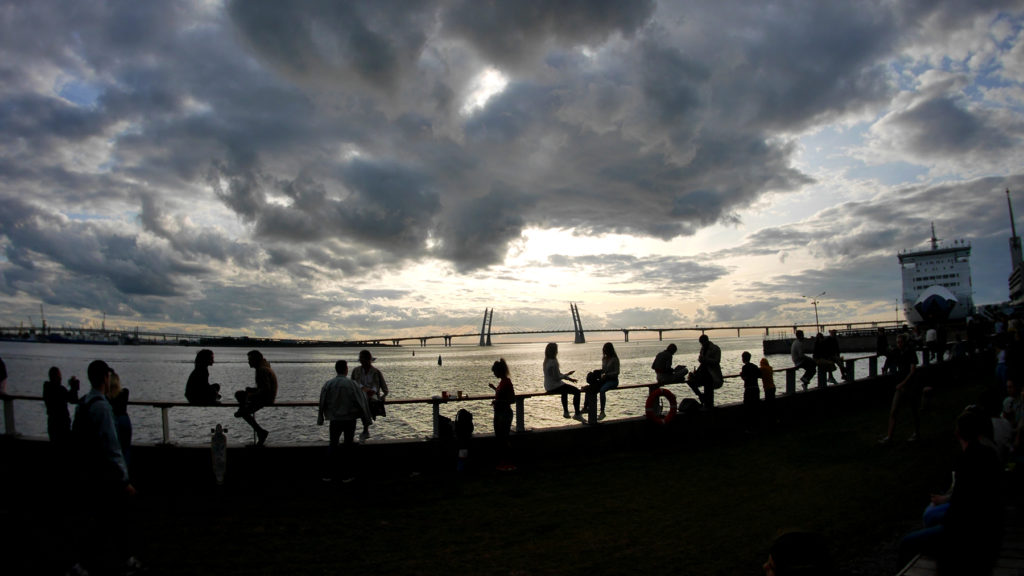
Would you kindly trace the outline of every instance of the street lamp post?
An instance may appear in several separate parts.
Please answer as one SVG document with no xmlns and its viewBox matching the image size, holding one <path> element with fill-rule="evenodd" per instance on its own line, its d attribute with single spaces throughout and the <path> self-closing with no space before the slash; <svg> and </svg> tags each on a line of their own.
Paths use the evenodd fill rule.
<svg viewBox="0 0 1024 576">
<path fill-rule="evenodd" d="M 824 291 L 819 294 L 813 298 L 805 295 L 803 297 L 812 299 L 812 303 L 814 307 L 815 313 L 815 318 L 817 330 L 820 331 L 821 327 L 818 314 L 818 308 L 819 298 L 827 293 Z"/>
</svg>

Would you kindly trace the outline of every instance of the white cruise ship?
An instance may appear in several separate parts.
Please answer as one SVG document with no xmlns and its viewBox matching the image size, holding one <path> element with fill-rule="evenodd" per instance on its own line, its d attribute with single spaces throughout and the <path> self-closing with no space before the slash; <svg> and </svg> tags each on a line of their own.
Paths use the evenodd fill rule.
<svg viewBox="0 0 1024 576">
<path fill-rule="evenodd" d="M 974 313 L 970 264 L 971 245 L 963 240 L 956 240 L 951 245 L 940 246 L 932 224 L 932 233 L 929 249 L 904 251 L 898 254 L 902 275 L 904 313 L 907 322 L 913 325 L 934 322 L 957 322 Z"/>
</svg>

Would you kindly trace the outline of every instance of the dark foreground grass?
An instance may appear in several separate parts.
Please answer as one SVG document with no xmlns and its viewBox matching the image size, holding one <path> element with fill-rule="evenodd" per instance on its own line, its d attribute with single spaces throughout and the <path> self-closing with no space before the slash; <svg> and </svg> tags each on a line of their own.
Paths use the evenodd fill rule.
<svg viewBox="0 0 1024 576">
<path fill-rule="evenodd" d="M 956 450 L 951 423 L 966 404 L 978 400 L 979 390 L 965 385 L 937 388 L 922 416 L 922 440 L 877 446 L 888 416 L 884 400 L 869 408 L 787 423 L 759 435 L 732 435 L 701 446 L 664 444 L 587 456 L 524 462 L 517 472 L 501 473 L 482 468 L 463 475 L 379 475 L 348 484 L 325 484 L 307 474 L 284 483 L 254 482 L 221 493 L 178 493 L 139 486 L 138 511 L 113 538 L 129 535 L 139 543 L 139 555 L 154 574 L 506 574 L 510 575 L 619 574 L 757 575 L 773 539 L 782 529 L 805 528 L 825 534 L 842 574 L 896 574 L 896 545 L 901 535 L 917 527 L 929 493 L 947 487 Z M 36 489 L 18 484 L 25 471 L 5 467 L 0 479 L 5 494 L 0 510 L 0 531 L 7 563 L 31 574 L 35 561 L 53 552 L 57 541 L 80 536 L 66 533 L 68 524 L 53 520 L 54 510 L 73 511 L 85 497 L 62 487 Z M 909 423 L 900 423 L 899 439 L 909 435 Z"/>
<path fill-rule="evenodd" d="M 946 485 L 956 451 L 951 423 L 962 408 L 977 398 L 977 390 L 961 387 L 936 391 L 923 415 L 922 441 L 883 447 L 875 445 L 886 424 L 887 408 L 881 405 L 854 413 L 784 425 L 769 433 L 721 440 L 708 447 L 642 449 L 560 461 L 534 462 L 513 473 L 480 471 L 461 477 L 423 476 L 379 479 L 343 485 L 308 483 L 224 496 L 201 505 L 164 505 L 158 500 L 144 501 L 138 533 L 143 536 L 143 556 L 155 574 L 510 574 L 758 574 L 772 540 L 782 530 L 799 527 L 824 532 L 844 574 L 893 574 L 897 571 L 896 544 L 901 535 L 917 527 L 928 494 Z M 900 438 L 909 434 L 909 426 L 902 425 Z"/>
</svg>

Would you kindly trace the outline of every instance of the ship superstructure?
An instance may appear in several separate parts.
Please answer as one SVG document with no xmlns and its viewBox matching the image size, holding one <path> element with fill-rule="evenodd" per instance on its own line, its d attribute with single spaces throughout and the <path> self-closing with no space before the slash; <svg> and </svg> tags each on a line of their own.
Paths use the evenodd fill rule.
<svg viewBox="0 0 1024 576">
<path fill-rule="evenodd" d="M 936 237 L 933 223 L 929 249 L 922 250 L 907 250 L 898 254 L 902 275 L 904 313 L 907 322 L 913 325 L 932 322 L 961 321 L 974 312 L 970 263 L 971 246 L 966 240 L 957 240 L 948 245 L 942 246 Z"/>
</svg>

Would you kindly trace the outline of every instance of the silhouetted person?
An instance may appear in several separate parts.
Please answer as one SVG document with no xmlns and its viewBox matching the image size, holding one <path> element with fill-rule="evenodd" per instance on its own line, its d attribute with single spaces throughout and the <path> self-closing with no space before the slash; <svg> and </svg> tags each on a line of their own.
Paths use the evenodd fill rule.
<svg viewBox="0 0 1024 576">
<path fill-rule="evenodd" d="M 326 418 L 329 422 L 328 475 L 325 478 L 333 478 L 335 470 L 340 469 L 342 480 L 347 483 L 354 477 L 351 460 L 351 451 L 354 440 L 357 420 L 361 420 L 364 427 L 368 427 L 372 419 L 367 396 L 361 387 L 348 377 L 348 363 L 344 360 L 338 360 L 335 365 L 336 376 L 323 385 L 320 395 L 317 424 L 322 425 Z M 344 435 L 344 452 L 339 452 L 339 439 Z"/>
<path fill-rule="evenodd" d="M 0 359 L 0 395 L 6 394 L 6 390 L 7 380 L 8 376 L 6 366 L 1 357 Z"/>
<path fill-rule="evenodd" d="M 58 367 L 54 366 L 49 369 L 49 379 L 43 384 L 43 397 L 47 412 L 47 430 L 50 441 L 57 444 L 66 445 L 70 435 L 71 421 L 68 404 L 77 404 L 80 384 L 77 378 L 73 377 L 68 381 L 70 389 L 64 387 L 62 383 L 62 375 Z"/>
<path fill-rule="evenodd" d="M 924 553 L 936 558 L 940 574 L 989 574 L 1000 545 L 1003 520 L 1002 501 L 1002 480 L 1003 468 L 995 451 L 983 442 L 991 425 L 989 417 L 981 410 L 971 406 L 959 416 L 956 423 L 955 433 L 962 451 L 955 469 L 955 482 L 949 495 L 933 495 L 931 508 L 926 515 L 927 526 L 904 537 L 900 544 L 901 560 L 907 560 L 917 553 Z"/>
<path fill-rule="evenodd" d="M 763 357 L 760 362 L 760 369 L 764 394 L 764 411 L 767 420 L 771 423 L 776 423 L 774 402 L 775 404 L 776 388 L 774 381 L 774 370 L 767 359 Z"/>
<path fill-rule="evenodd" d="M 131 497 L 135 494 L 117 436 L 113 411 L 106 397 L 112 371 L 102 359 L 91 362 L 87 371 L 91 389 L 79 402 L 72 427 L 79 478 L 77 484 L 86 495 L 76 504 L 77 516 L 83 524 L 77 527 L 75 534 L 83 539 L 82 562 L 90 573 L 119 573 L 128 557 L 122 539 L 111 536 L 128 533 L 123 525 Z"/>
<path fill-rule="evenodd" d="M 547 394 L 560 394 L 564 418 L 569 418 L 568 403 L 568 395 L 573 395 L 573 404 L 575 412 L 573 418 L 581 422 L 585 421 L 580 411 L 580 390 L 574 386 L 563 381 L 576 382 L 578 381 L 570 376 L 575 372 L 561 373 L 557 358 L 558 348 L 556 343 L 552 342 L 545 346 L 545 359 L 543 365 L 544 387 Z"/>
<path fill-rule="evenodd" d="M 600 405 L 600 411 L 598 415 L 598 420 L 602 420 L 605 418 L 606 398 L 606 391 L 617 388 L 619 384 L 620 364 L 619 358 L 611 342 L 607 342 L 603 345 L 602 352 L 602 367 L 600 377 L 598 390 Z"/>
<path fill-rule="evenodd" d="M 886 335 L 885 328 L 879 326 L 876 338 L 876 355 L 882 358 L 884 362 L 881 369 L 883 375 L 888 373 L 893 369 L 890 360 L 891 350 L 888 343 L 888 338 Z"/>
<path fill-rule="evenodd" d="M 255 387 L 248 387 L 241 391 L 236 392 L 235 396 L 240 406 L 234 417 L 240 417 L 252 427 L 257 436 L 257 446 L 264 445 L 269 432 L 258 425 L 254 416 L 255 412 L 265 406 L 273 404 L 276 398 L 278 384 L 276 376 L 269 363 L 258 350 L 253 350 L 248 353 L 248 360 L 249 366 L 255 369 Z"/>
<path fill-rule="evenodd" d="M 817 366 L 816 362 L 811 357 L 807 355 L 807 349 L 810 345 L 808 341 L 804 338 L 804 334 L 802 330 L 795 331 L 795 339 L 791 347 L 791 359 L 796 370 L 804 369 L 804 374 L 800 379 L 802 383 L 803 390 L 807 390 L 809 384 L 815 374 Z"/>
<path fill-rule="evenodd" d="M 510 432 L 514 413 L 512 407 L 515 402 L 515 391 L 510 376 L 510 370 L 505 360 L 501 358 L 492 365 L 492 372 L 499 381 L 499 385 L 488 384 L 495 392 L 493 403 L 494 413 L 493 424 L 498 456 L 498 470 L 507 471 L 516 468 L 509 462 L 510 448 Z"/>
<path fill-rule="evenodd" d="M 745 350 L 741 355 L 741 359 L 743 363 L 740 374 L 741 379 L 744 387 L 743 400 L 743 407 L 746 431 L 751 432 L 758 427 L 758 411 L 760 399 L 760 384 L 762 373 L 761 369 L 757 366 L 751 363 L 751 354 Z"/>
<path fill-rule="evenodd" d="M 895 428 L 897 413 L 906 405 L 910 411 L 914 430 L 908 441 L 912 442 L 917 440 L 919 429 L 919 411 L 922 387 L 915 376 L 918 362 L 916 350 L 910 341 L 909 334 L 902 333 L 897 336 L 894 354 L 896 381 L 886 436 L 879 441 L 880 445 L 891 443 Z"/>
<path fill-rule="evenodd" d="M 372 365 L 374 359 L 370 351 L 365 349 L 360 351 L 358 356 L 359 364 L 352 372 L 352 379 L 361 386 L 367 397 L 371 414 L 374 420 L 379 416 L 386 417 L 385 399 L 389 392 L 389 388 L 381 371 Z M 369 436 L 369 425 L 364 425 L 360 440 L 366 440 Z"/>
<path fill-rule="evenodd" d="M 111 370 L 107 393 L 107 398 L 111 405 L 115 420 L 115 427 L 126 465 L 131 465 L 131 446 L 133 431 L 130 418 L 127 414 L 130 391 L 122 386 L 118 374 Z"/>
<path fill-rule="evenodd" d="M 185 396 L 190 404 L 201 405 L 210 405 L 217 404 L 221 397 L 219 392 L 220 384 L 210 384 L 209 367 L 214 364 L 214 354 L 212 350 L 202 349 L 196 355 L 194 362 L 194 369 L 190 374 L 186 385 Z"/>
<path fill-rule="evenodd" d="M 698 397 L 704 408 L 709 409 L 714 406 L 714 390 L 722 385 L 723 379 L 721 368 L 721 349 L 711 341 L 705 333 L 698 338 L 701 347 L 698 357 L 698 366 L 688 381 L 688 385 Z"/>
<path fill-rule="evenodd" d="M 666 384 L 673 383 L 674 377 L 672 362 L 674 353 L 677 351 L 677 347 L 674 343 L 670 343 L 666 349 L 656 355 L 651 367 L 656 372 L 656 382 L 659 384 Z"/>
</svg>

